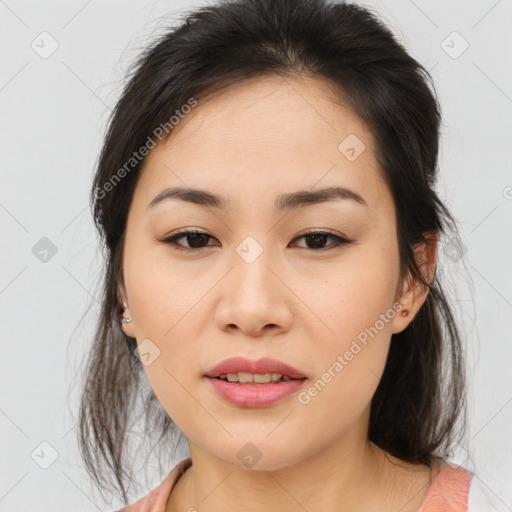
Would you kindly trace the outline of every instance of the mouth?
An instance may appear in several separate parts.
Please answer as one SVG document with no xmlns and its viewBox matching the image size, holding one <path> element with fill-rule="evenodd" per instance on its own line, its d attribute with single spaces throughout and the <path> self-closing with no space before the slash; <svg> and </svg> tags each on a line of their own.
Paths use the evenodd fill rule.
<svg viewBox="0 0 512 512">
<path fill-rule="evenodd" d="M 277 384 L 282 382 L 286 382 L 292 380 L 305 380 L 307 377 L 293 377 L 286 375 L 282 375 L 278 373 L 273 373 L 255 374 L 244 372 L 234 373 L 222 374 L 216 377 L 209 377 L 234 384 L 242 384 L 265 385 Z"/>
<path fill-rule="evenodd" d="M 264 357 L 254 361 L 243 357 L 234 357 L 220 362 L 208 371 L 204 376 L 224 380 L 229 382 L 238 383 L 268 384 L 296 379 L 304 379 L 308 377 L 305 374 L 293 367 L 285 363 L 275 359 Z"/>
<path fill-rule="evenodd" d="M 297 378 L 273 373 L 261 374 L 252 374 L 244 372 L 224 374 L 214 377 L 205 377 L 218 397 L 234 406 L 242 408 L 258 408 L 275 406 L 275 405 L 299 392 L 301 388 L 305 385 L 306 377 Z M 256 380 L 264 380 L 267 382 L 257 382 Z"/>
</svg>

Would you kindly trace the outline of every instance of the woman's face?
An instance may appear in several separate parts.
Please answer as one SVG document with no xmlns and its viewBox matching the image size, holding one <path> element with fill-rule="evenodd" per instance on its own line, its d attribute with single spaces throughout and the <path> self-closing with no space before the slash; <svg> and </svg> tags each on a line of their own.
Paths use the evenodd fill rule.
<svg viewBox="0 0 512 512">
<path fill-rule="evenodd" d="M 384 370 L 391 334 L 402 331 L 410 320 L 397 313 L 400 287 L 395 210 L 391 194 L 379 174 L 371 133 L 354 113 L 339 103 L 325 82 L 262 77 L 241 83 L 202 101 L 174 127 L 170 141 L 158 145 L 147 155 L 128 215 L 123 260 L 125 287 L 121 291 L 131 322 L 122 326 L 128 335 L 137 338 L 147 377 L 162 406 L 188 439 L 211 456 L 242 467 L 244 454 L 259 456 L 258 469 L 277 469 L 300 461 L 344 439 L 364 439 L 367 435 L 370 402 Z M 205 376 L 215 365 L 234 356 L 255 361 L 263 357 L 279 360 L 299 370 L 308 379 L 294 382 L 295 390 L 273 402 L 268 398 L 279 384 L 244 384 L 264 388 L 261 401 L 244 399 L 234 403 L 218 393 L 217 387 L 233 389 L 243 384 L 221 383 Z M 150 205 L 166 188 L 199 189 L 223 199 L 221 206 L 168 197 Z M 314 201 L 283 200 L 280 196 L 304 192 L 304 197 L 330 187 L 340 187 L 352 192 Z M 185 229 L 205 233 L 176 240 L 174 245 L 161 240 Z M 337 245 L 335 236 L 351 241 Z"/>
</svg>

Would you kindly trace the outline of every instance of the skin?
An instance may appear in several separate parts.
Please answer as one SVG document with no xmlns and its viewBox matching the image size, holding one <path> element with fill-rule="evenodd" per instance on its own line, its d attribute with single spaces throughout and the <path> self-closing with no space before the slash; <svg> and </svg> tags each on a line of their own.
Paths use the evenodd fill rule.
<svg viewBox="0 0 512 512">
<path fill-rule="evenodd" d="M 188 438 L 193 465 L 178 481 L 167 503 L 167 512 L 195 508 L 203 512 L 247 510 L 272 512 L 313 510 L 417 512 L 431 483 L 429 467 L 401 462 L 367 441 L 370 403 L 384 369 L 391 336 L 405 329 L 426 299 L 428 290 L 400 277 L 394 200 L 380 175 L 370 131 L 325 82 L 311 78 L 265 77 L 246 81 L 203 99 L 173 130 L 171 139 L 156 146 L 147 156 L 129 211 L 123 257 L 124 286 L 119 283 L 126 314 L 133 322 L 122 325 L 125 333 L 141 342 L 148 337 L 161 354 L 143 369 L 164 410 Z M 202 376 L 217 363 L 231 356 L 272 357 L 294 366 L 308 376 L 310 384 L 316 382 L 361 333 L 397 302 L 411 312 L 406 318 L 397 313 L 308 404 L 300 404 L 295 394 L 267 408 L 241 408 L 223 401 Z M 277 214 L 272 207 L 276 195 L 303 190 L 313 190 L 334 185 L 347 187 L 363 196 L 367 207 L 350 200 L 324 202 Z M 205 189 L 230 199 L 230 208 L 223 210 L 172 199 L 148 209 L 149 202 L 166 187 L 181 186 Z M 202 239 L 184 238 L 176 242 L 183 247 L 204 247 L 182 251 L 159 240 L 185 227 L 210 234 Z M 253 237 L 264 250 L 256 260 L 248 264 L 235 250 L 247 236 Z M 428 280 L 433 276 L 437 245 L 418 247 L 417 256 Z M 367 148 L 352 162 L 337 147 L 350 134 L 355 134 Z M 297 236 L 325 229 L 356 243 L 336 247 L 333 238 L 317 241 Z M 250 441 L 262 455 L 255 467 L 246 467 L 236 455 Z"/>
</svg>

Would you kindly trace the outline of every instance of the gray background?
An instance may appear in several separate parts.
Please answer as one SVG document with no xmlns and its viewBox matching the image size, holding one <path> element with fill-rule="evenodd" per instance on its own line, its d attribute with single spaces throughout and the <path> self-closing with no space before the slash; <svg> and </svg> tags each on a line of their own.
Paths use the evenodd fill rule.
<svg viewBox="0 0 512 512">
<path fill-rule="evenodd" d="M 0 190 L 1 251 L 0 304 L 2 335 L 0 418 L 0 511 L 55 510 L 95 511 L 113 509 L 119 502 L 104 503 L 94 490 L 78 456 L 75 437 L 79 374 L 82 355 L 89 343 L 99 298 L 97 275 L 102 261 L 88 206 L 88 193 L 107 118 L 121 91 L 125 69 L 143 46 L 158 34 L 178 9 L 206 2 L 65 0 L 48 2 L 0 0 L 1 65 L 0 70 L 0 123 L 3 148 L 0 155 L 3 186 Z M 512 48 L 512 0 L 454 1 L 388 0 L 365 3 L 378 10 L 413 56 L 432 71 L 443 112 L 439 192 L 458 220 L 464 245 L 460 250 L 442 246 L 439 259 L 451 294 L 457 294 L 459 318 L 465 330 L 470 377 L 469 458 L 463 448 L 454 452 L 454 460 L 475 471 L 485 486 L 512 510 L 512 370 L 512 339 L 509 326 L 512 309 L 512 176 L 511 161 L 512 77 L 510 59 Z M 158 485 L 161 475 L 150 470 L 146 490 Z M 89 305 L 90 313 L 79 323 Z M 59 46 L 48 56 L 52 44 Z"/>
</svg>

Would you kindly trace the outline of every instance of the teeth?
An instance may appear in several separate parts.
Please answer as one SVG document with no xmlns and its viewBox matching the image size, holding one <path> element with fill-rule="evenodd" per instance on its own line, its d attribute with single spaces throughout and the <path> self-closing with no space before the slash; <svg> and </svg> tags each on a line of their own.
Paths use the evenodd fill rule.
<svg viewBox="0 0 512 512">
<path fill-rule="evenodd" d="M 265 384 L 277 382 L 281 380 L 284 381 L 290 380 L 290 377 L 275 373 L 255 374 L 243 372 L 224 374 L 219 376 L 222 380 L 226 380 L 230 382 L 249 383 Z"/>
</svg>

